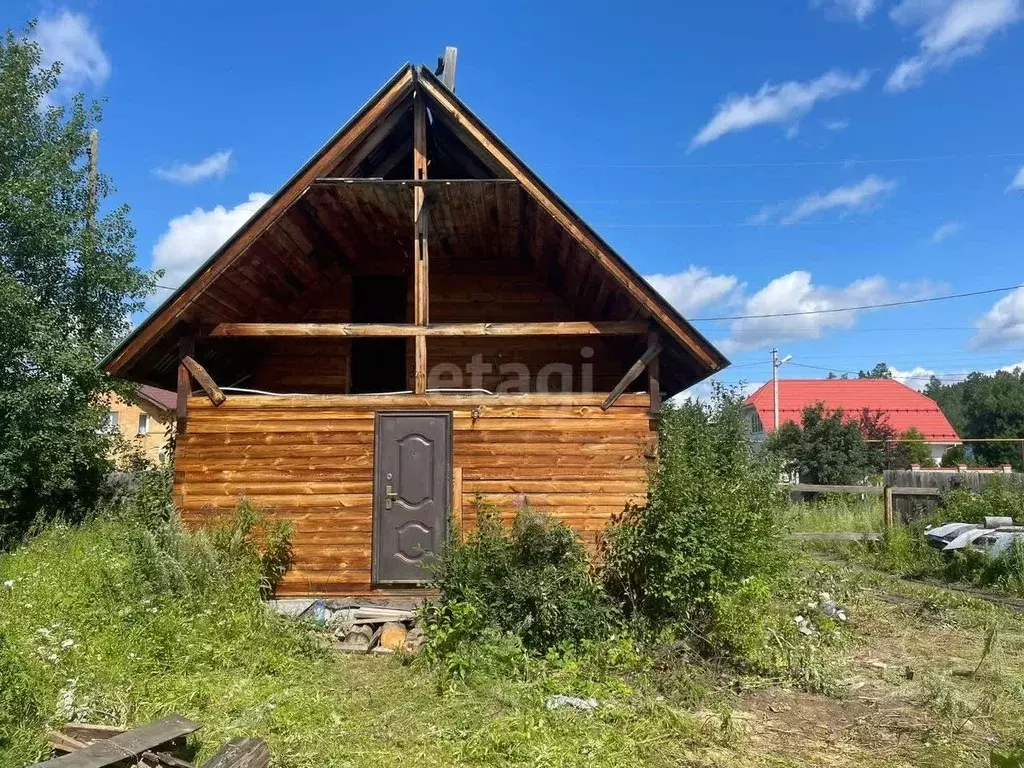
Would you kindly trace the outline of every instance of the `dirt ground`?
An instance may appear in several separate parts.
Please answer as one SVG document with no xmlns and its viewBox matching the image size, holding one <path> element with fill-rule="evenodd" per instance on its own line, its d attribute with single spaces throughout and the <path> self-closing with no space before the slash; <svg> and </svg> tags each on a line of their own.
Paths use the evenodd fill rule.
<svg viewBox="0 0 1024 768">
<path fill-rule="evenodd" d="M 736 700 L 738 728 L 743 733 L 737 747 L 752 764 L 808 766 L 940 766 L 989 765 L 991 750 L 1019 747 L 1024 736 L 1024 617 L 1005 608 L 941 589 L 914 585 L 887 577 L 870 575 L 863 590 L 850 607 L 852 641 L 839 666 L 841 677 L 832 696 L 780 689 L 752 691 L 740 694 Z"/>
</svg>

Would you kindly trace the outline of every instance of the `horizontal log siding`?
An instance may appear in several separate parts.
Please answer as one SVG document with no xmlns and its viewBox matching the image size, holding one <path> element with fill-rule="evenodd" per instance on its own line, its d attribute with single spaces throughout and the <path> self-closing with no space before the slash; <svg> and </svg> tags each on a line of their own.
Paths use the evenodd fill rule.
<svg viewBox="0 0 1024 768">
<path fill-rule="evenodd" d="M 230 513 L 243 495 L 275 518 L 293 522 L 295 562 L 279 592 L 286 594 L 370 595 L 374 421 L 375 410 L 397 410 L 397 398 L 351 397 L 263 397 L 230 395 L 224 404 L 215 409 L 206 398 L 190 397 L 188 431 L 177 443 L 175 494 L 186 525 L 199 526 Z M 469 530 L 476 525 L 477 498 L 498 505 L 507 519 L 522 502 L 567 522 L 592 550 L 609 518 L 645 493 L 646 467 L 654 444 L 644 395 L 625 395 L 606 413 L 598 407 L 604 395 L 532 395 L 502 396 L 432 395 L 402 398 L 402 409 L 435 408 L 454 412 L 453 465 L 461 479 L 461 494 L 452 501 L 457 523 Z"/>
</svg>

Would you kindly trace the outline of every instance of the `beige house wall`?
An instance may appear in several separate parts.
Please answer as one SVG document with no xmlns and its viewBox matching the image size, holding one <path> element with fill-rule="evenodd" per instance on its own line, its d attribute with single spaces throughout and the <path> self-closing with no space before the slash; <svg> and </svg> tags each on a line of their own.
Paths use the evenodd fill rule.
<svg viewBox="0 0 1024 768">
<path fill-rule="evenodd" d="M 112 396 L 109 402 L 109 418 L 116 417 L 116 428 L 130 445 L 137 447 L 149 461 L 156 462 L 162 457 L 169 442 L 167 428 L 172 419 L 168 413 L 144 400 L 138 404 L 126 401 L 120 397 Z"/>
</svg>

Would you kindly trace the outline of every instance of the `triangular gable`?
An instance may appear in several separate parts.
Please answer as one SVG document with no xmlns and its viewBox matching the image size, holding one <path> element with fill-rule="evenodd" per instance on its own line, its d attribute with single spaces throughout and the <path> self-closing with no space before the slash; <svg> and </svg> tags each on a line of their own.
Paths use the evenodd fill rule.
<svg viewBox="0 0 1024 768">
<path fill-rule="evenodd" d="M 347 153 L 353 150 L 412 90 L 415 73 L 412 64 L 406 64 L 280 189 L 199 268 L 104 360 L 103 366 L 109 374 L 118 375 L 133 357 L 139 354 L 172 325 L 180 314 L 197 295 L 237 258 L 292 205 L 296 202 L 315 179 L 330 174 Z"/>
<path fill-rule="evenodd" d="M 656 291 L 536 174 L 520 159 L 451 91 L 427 69 L 421 66 L 417 72 L 418 78 L 431 101 L 447 116 L 457 131 L 461 129 L 471 141 L 477 144 L 513 178 L 519 181 L 530 195 L 572 234 L 575 239 L 635 298 L 670 335 L 687 348 L 692 355 L 712 372 L 728 365 L 728 360 Z"/>
<path fill-rule="evenodd" d="M 673 357 L 684 356 L 691 380 L 699 380 L 728 364 L 727 360 L 652 288 L 457 98 L 428 70 L 405 65 L 388 82 L 318 153 L 128 338 L 103 362 L 108 373 L 123 375 L 129 365 L 172 329 L 193 302 L 206 300 L 204 294 L 227 269 L 302 199 L 321 177 L 354 173 L 362 163 L 376 169 L 401 159 L 401 143 L 409 126 L 408 111 L 414 89 L 422 91 L 433 119 L 443 122 L 475 157 L 483 174 L 515 180 L 529 197 L 568 234 L 593 261 L 576 265 L 577 274 L 585 274 L 596 268 L 610 276 L 650 318 L 663 328 L 674 343 L 666 349 Z M 380 160 L 388 154 L 396 156 L 390 160 Z M 394 148 L 396 134 L 399 147 Z"/>
</svg>

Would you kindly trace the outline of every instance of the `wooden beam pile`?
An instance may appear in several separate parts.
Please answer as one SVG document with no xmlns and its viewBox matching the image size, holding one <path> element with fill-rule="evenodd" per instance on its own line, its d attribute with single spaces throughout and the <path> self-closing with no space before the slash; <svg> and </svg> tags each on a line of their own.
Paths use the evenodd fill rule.
<svg viewBox="0 0 1024 768">
<path fill-rule="evenodd" d="M 47 736 L 54 751 L 62 754 L 44 762 L 36 764 L 35 768 L 195 768 L 194 764 L 181 757 L 186 737 L 201 728 L 201 724 L 178 715 L 171 716 L 128 731 L 113 727 L 83 723 L 69 723 L 59 731 L 50 731 Z M 201 768 L 269 768 L 270 753 L 265 741 L 257 738 L 241 738 L 232 740 L 207 762 Z"/>
</svg>

